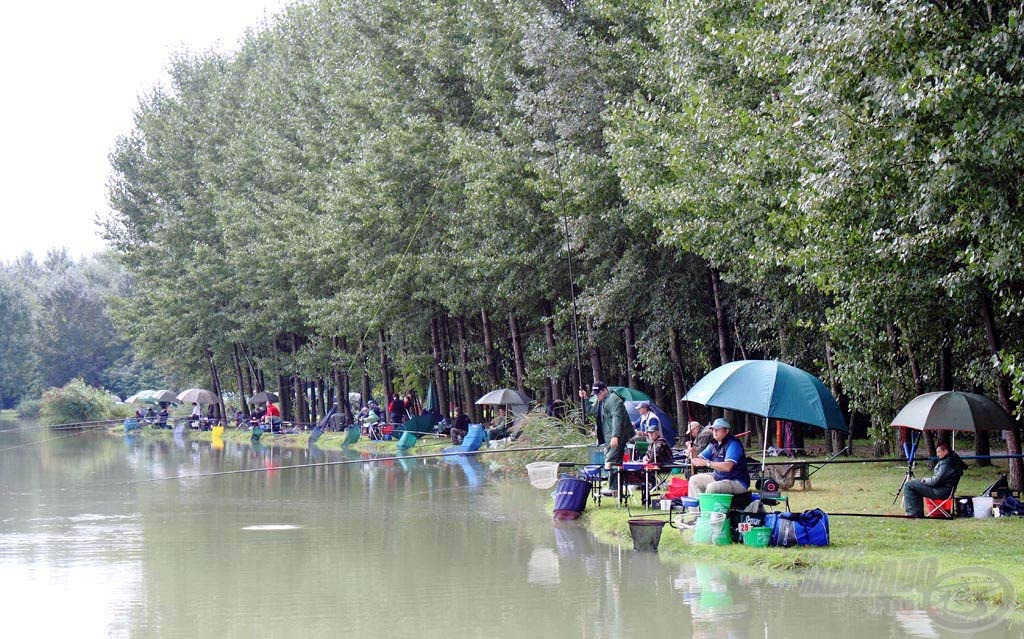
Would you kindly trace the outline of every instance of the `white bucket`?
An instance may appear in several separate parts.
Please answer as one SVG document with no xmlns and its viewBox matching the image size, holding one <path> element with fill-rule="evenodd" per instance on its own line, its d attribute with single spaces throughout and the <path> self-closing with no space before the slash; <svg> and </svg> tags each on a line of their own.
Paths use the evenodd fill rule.
<svg viewBox="0 0 1024 639">
<path fill-rule="evenodd" d="M 666 499 L 661 499 L 660 502 L 660 509 L 663 511 L 671 511 L 672 500 Z"/>
<path fill-rule="evenodd" d="M 974 511 L 974 518 L 988 518 L 993 516 L 993 497 L 973 497 Z"/>
</svg>

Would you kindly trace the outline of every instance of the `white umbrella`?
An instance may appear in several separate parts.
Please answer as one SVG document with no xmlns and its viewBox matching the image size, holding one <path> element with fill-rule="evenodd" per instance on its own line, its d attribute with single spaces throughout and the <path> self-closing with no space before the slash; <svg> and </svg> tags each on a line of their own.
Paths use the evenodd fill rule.
<svg viewBox="0 0 1024 639">
<path fill-rule="evenodd" d="M 506 388 L 502 388 L 487 393 L 475 402 L 478 405 L 497 405 L 501 406 L 520 405 L 524 405 L 528 404 L 529 400 L 525 398 L 518 391 Z"/>
<path fill-rule="evenodd" d="M 216 395 L 212 392 L 208 390 L 199 388 L 191 388 L 182 392 L 177 395 L 177 400 L 186 403 L 193 403 L 209 405 L 219 403 Z"/>
<path fill-rule="evenodd" d="M 170 403 L 177 403 L 177 397 L 171 390 L 156 390 L 151 392 L 151 396 L 159 402 Z"/>
</svg>

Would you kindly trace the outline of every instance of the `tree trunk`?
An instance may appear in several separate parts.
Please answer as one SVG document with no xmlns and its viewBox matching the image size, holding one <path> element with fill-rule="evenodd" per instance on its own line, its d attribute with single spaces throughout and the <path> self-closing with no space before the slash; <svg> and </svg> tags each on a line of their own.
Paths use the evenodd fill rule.
<svg viewBox="0 0 1024 639">
<path fill-rule="evenodd" d="M 915 391 L 915 396 L 923 394 L 925 390 L 922 371 L 914 350 L 908 342 L 903 341 L 904 349 L 908 359 L 908 363 L 911 371 L 913 384 Z M 936 440 L 934 431 L 923 431 L 929 458 L 936 457 Z"/>
<path fill-rule="evenodd" d="M 238 344 L 233 342 L 232 347 L 232 358 L 235 371 L 236 381 L 241 404 L 240 409 L 247 420 L 250 415 L 247 399 L 248 395 L 244 383 L 244 379 Z"/>
<path fill-rule="evenodd" d="M 293 421 L 297 421 L 303 423 L 308 423 L 309 419 L 308 405 L 306 399 L 305 386 L 298 371 L 294 370 L 292 374 L 294 393 L 295 393 L 294 402 L 295 400 L 294 412 L 289 416 Z M 293 367 L 298 360 L 299 338 L 297 333 L 292 333 L 292 351 L 291 349 Z"/>
<path fill-rule="evenodd" d="M 685 393 L 685 385 L 682 370 L 682 357 L 680 349 L 678 330 L 673 326 L 669 332 L 669 351 L 671 363 L 671 374 L 675 398 L 675 413 L 676 423 L 681 426 L 679 432 L 683 433 L 689 420 L 689 416 L 685 413 L 685 406 L 682 400 Z"/>
<path fill-rule="evenodd" d="M 473 423 L 480 423 L 479 419 L 480 415 L 479 407 L 475 405 L 473 396 L 469 370 L 469 360 L 468 345 L 466 337 L 466 322 L 464 316 L 460 315 L 456 318 L 456 327 L 459 344 L 460 372 L 462 399 L 462 407 L 466 411 L 466 415 L 470 417 Z"/>
<path fill-rule="evenodd" d="M 1001 340 L 995 320 L 992 298 L 986 287 L 979 285 L 982 294 L 980 311 L 991 355 L 998 361 L 1001 349 Z M 1009 415 L 1014 415 L 1014 408 L 1009 389 L 1009 383 L 1005 374 L 1000 367 L 996 376 L 998 400 L 1000 404 Z M 1017 490 L 1024 488 L 1024 464 L 1020 458 L 1010 458 L 1009 463 L 1009 475 L 1008 480 L 1011 488 Z M 1011 455 L 1019 455 L 1021 451 L 1020 443 L 1019 428 L 1015 426 L 1012 430 L 1006 431 L 1007 453 Z"/>
<path fill-rule="evenodd" d="M 218 400 L 214 407 L 214 417 L 218 419 L 223 418 L 226 412 L 223 405 L 223 393 L 217 368 L 212 350 L 208 348 L 206 352 L 208 361 L 209 370 L 212 386 L 213 393 L 217 396 Z"/>
<path fill-rule="evenodd" d="M 292 378 L 279 373 L 277 386 L 280 390 L 280 399 L 282 419 L 287 418 L 293 414 L 293 409 L 294 399 L 292 389 L 290 389 Z"/>
<path fill-rule="evenodd" d="M 588 347 L 592 371 L 592 378 L 594 381 L 603 380 L 603 374 L 601 358 L 599 349 L 593 336 L 596 334 L 591 318 L 587 317 L 587 335 Z"/>
<path fill-rule="evenodd" d="M 364 407 L 367 401 L 372 397 L 372 392 L 370 380 L 368 372 L 368 357 L 365 345 L 365 341 L 361 340 L 359 344 L 358 354 L 360 366 L 361 379 L 360 382 L 361 402 Z"/>
<path fill-rule="evenodd" d="M 486 309 L 481 309 L 480 313 L 481 315 L 482 330 L 484 345 L 485 364 L 491 386 L 496 389 L 499 384 L 499 379 L 496 359 L 488 315 Z"/>
<path fill-rule="evenodd" d="M 441 342 L 441 335 L 437 317 L 432 317 L 430 324 L 433 356 L 432 377 L 441 415 L 445 416 L 449 416 L 449 404 L 447 390 L 447 383 L 443 358 L 443 350 Z"/>
<path fill-rule="evenodd" d="M 720 275 L 717 269 L 709 269 L 710 277 L 711 291 L 714 301 L 718 340 L 719 354 L 719 364 L 724 365 L 731 361 L 729 344 L 728 343 L 728 331 L 727 320 L 722 299 Z"/>
<path fill-rule="evenodd" d="M 382 327 L 378 329 L 379 347 L 380 364 L 385 396 L 381 405 L 382 409 L 386 411 L 387 405 L 394 393 L 393 385 L 391 375 L 386 336 L 384 329 Z M 385 416 L 384 420 L 389 419 Z"/>
<path fill-rule="evenodd" d="M 450 316 L 446 313 L 442 318 L 440 326 L 442 350 L 441 354 L 442 368 L 438 373 L 439 383 L 438 397 L 442 414 L 451 416 L 451 405 L 457 396 L 451 380 L 449 373 L 454 367 L 454 352 Z"/>
<path fill-rule="evenodd" d="M 558 363 L 553 316 L 554 312 L 550 300 L 542 301 L 544 316 L 544 325 L 547 353 L 547 367 L 548 371 L 547 380 L 548 389 L 544 397 L 545 405 L 561 402 L 562 398 L 558 372 Z"/>
<path fill-rule="evenodd" d="M 525 392 L 525 361 L 522 346 L 521 337 L 517 320 L 513 313 L 509 312 L 508 317 L 509 327 L 513 350 L 517 390 L 521 392 Z"/>
<path fill-rule="evenodd" d="M 347 425 L 351 412 L 351 406 L 349 401 L 350 381 L 348 372 L 343 370 L 336 363 L 332 367 L 332 377 L 334 381 L 335 395 L 334 400 L 337 406 L 337 410 L 339 415 L 338 422 L 339 426 L 343 426 Z M 340 354 L 347 352 L 347 344 L 344 338 L 336 336 L 332 339 L 335 352 L 335 362 Z"/>
<path fill-rule="evenodd" d="M 311 416 L 310 423 L 313 424 L 318 423 L 326 414 L 329 409 L 327 406 L 328 402 L 326 396 L 326 386 L 322 378 L 318 378 L 315 382 L 315 386 L 317 398 L 316 409 L 317 407 L 316 415 Z"/>
<path fill-rule="evenodd" d="M 624 327 L 623 334 L 625 345 L 627 375 L 628 379 L 628 386 L 632 388 L 640 389 L 638 376 L 636 356 L 635 338 L 634 329 L 632 321 L 628 321 Z"/>
</svg>

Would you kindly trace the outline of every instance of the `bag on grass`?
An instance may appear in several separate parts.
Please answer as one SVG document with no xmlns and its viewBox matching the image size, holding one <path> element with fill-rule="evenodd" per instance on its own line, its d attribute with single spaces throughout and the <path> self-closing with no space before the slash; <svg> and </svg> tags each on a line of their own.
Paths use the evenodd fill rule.
<svg viewBox="0 0 1024 639">
<path fill-rule="evenodd" d="M 768 513 L 765 525 L 772 529 L 770 545 L 784 547 L 800 545 L 825 546 L 829 544 L 829 526 L 827 514 L 819 508 L 798 513 L 783 512 L 779 513 Z"/>
<path fill-rule="evenodd" d="M 1024 516 L 1024 503 L 1012 495 L 1007 495 L 1003 500 L 999 507 L 1001 517 L 1002 516 Z"/>
</svg>

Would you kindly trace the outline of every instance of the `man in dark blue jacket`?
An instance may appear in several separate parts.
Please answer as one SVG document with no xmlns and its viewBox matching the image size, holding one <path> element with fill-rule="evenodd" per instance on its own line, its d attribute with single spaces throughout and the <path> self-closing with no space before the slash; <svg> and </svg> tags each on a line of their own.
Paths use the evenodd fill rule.
<svg viewBox="0 0 1024 639">
<path fill-rule="evenodd" d="M 695 474 L 690 478 L 688 486 L 690 497 L 696 497 L 703 493 L 741 494 L 749 491 L 750 477 L 746 461 L 746 455 L 742 445 L 731 433 L 731 424 L 723 418 L 717 418 L 712 425 L 713 441 L 701 452 L 691 446 L 690 451 L 691 463 L 694 469 L 705 467 L 710 469 L 714 472 Z"/>
</svg>

